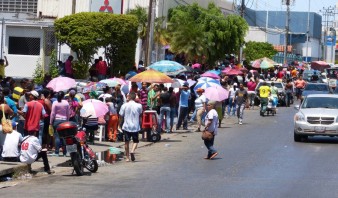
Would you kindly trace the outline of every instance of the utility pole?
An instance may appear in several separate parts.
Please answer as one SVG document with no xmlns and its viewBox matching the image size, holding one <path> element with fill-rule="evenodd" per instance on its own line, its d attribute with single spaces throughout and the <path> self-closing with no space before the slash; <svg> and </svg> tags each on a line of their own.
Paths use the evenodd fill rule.
<svg viewBox="0 0 338 198">
<path fill-rule="evenodd" d="M 287 64 L 287 53 L 288 41 L 289 29 L 290 13 L 290 7 L 291 1 L 295 1 L 293 0 L 282 0 L 283 5 L 286 5 L 287 6 L 286 21 L 285 33 L 284 48 L 284 64 Z"/>
<path fill-rule="evenodd" d="M 310 62 L 308 60 L 309 55 L 308 53 L 309 43 L 309 39 L 310 23 L 310 0 L 309 0 L 308 4 L 308 8 L 307 23 L 307 27 L 306 42 L 306 62 Z M 311 55 L 312 53 L 312 46 L 311 48 Z"/>
<path fill-rule="evenodd" d="M 149 4 L 148 17 L 147 25 L 146 36 L 146 46 L 145 55 L 145 59 L 144 63 L 146 67 L 150 65 L 149 63 L 152 61 L 150 61 L 151 53 L 150 51 L 151 47 L 150 45 L 151 41 L 150 36 L 151 26 L 152 18 L 153 2 L 156 0 L 149 0 Z"/>
<path fill-rule="evenodd" d="M 333 57 L 332 52 L 330 54 L 329 51 L 328 53 L 329 49 L 327 43 L 327 38 L 329 34 L 329 32 L 331 28 L 329 27 L 330 17 L 335 16 L 336 13 L 335 10 L 337 8 L 330 6 L 327 8 L 323 7 L 323 10 L 318 11 L 322 13 L 323 13 L 324 19 L 326 21 L 323 21 L 325 25 L 324 30 L 324 61 L 329 62 L 328 60 L 332 61 L 332 55 Z M 331 56 L 329 60 L 329 58 L 328 56 Z M 333 50 L 334 50 L 332 47 L 332 49 L 329 50 Z M 333 44 L 334 43 L 332 43 L 331 48 Z M 333 39 L 333 36 L 332 37 Z"/>
<path fill-rule="evenodd" d="M 244 18 L 245 4 L 245 0 L 242 0 L 241 4 L 241 8 L 240 13 L 241 17 Z M 243 46 L 240 46 L 240 51 L 238 59 L 240 65 L 241 63 L 242 65 L 242 60 Z"/>
<path fill-rule="evenodd" d="M 76 12 L 76 0 L 72 0 L 72 14 L 75 14 Z"/>
</svg>

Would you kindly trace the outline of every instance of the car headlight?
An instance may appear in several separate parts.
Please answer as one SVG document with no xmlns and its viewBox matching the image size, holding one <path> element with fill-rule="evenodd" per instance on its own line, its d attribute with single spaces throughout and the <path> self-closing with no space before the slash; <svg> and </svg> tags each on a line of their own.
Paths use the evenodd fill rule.
<svg viewBox="0 0 338 198">
<path fill-rule="evenodd" d="M 294 117 L 294 121 L 305 121 L 305 116 L 301 113 L 296 113 Z"/>
</svg>

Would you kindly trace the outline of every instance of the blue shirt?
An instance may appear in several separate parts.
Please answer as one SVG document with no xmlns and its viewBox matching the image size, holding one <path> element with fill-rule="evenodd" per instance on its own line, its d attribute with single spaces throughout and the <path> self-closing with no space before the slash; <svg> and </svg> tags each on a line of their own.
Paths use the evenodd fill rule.
<svg viewBox="0 0 338 198">
<path fill-rule="evenodd" d="M 16 115 L 17 112 L 17 108 L 15 102 L 7 96 L 4 97 L 7 104 L 13 111 Z"/>
<path fill-rule="evenodd" d="M 190 90 L 184 91 L 186 90 L 181 90 L 180 99 L 180 106 L 183 107 L 188 107 L 188 102 L 190 95 Z"/>
</svg>

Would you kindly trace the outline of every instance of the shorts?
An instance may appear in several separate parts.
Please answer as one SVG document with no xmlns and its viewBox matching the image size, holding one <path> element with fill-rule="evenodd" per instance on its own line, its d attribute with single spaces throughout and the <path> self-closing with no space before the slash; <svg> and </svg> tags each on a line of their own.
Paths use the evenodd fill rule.
<svg viewBox="0 0 338 198">
<path fill-rule="evenodd" d="M 139 137 L 138 139 L 139 133 L 137 132 L 131 132 L 123 131 L 124 133 L 125 138 L 125 142 L 128 142 L 132 139 L 134 143 L 139 143 Z"/>
</svg>

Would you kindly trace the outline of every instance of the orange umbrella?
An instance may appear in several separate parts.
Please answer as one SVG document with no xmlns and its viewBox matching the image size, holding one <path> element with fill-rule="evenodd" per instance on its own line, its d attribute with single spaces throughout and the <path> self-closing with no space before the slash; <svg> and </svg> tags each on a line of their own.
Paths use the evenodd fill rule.
<svg viewBox="0 0 338 198">
<path fill-rule="evenodd" d="M 160 72 L 152 69 L 149 69 L 136 75 L 129 79 L 129 81 L 134 82 L 139 82 L 156 83 L 172 83 L 173 81 L 171 78 L 163 73 Z"/>
</svg>

